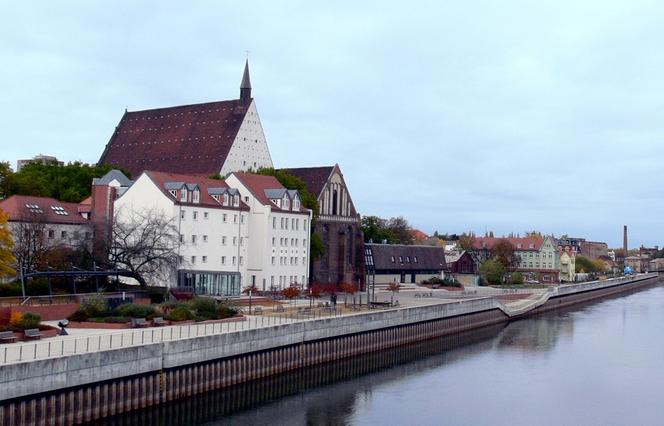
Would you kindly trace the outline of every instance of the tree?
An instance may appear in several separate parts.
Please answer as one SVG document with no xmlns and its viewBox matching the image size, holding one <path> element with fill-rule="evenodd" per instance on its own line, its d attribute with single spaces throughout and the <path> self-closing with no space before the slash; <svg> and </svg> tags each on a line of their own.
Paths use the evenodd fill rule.
<svg viewBox="0 0 664 426">
<path fill-rule="evenodd" d="M 595 268 L 595 269 L 598 273 L 602 273 L 606 272 L 609 268 L 607 263 L 603 260 L 601 259 L 597 259 L 593 261 Z"/>
<path fill-rule="evenodd" d="M 0 162 L 0 199 L 4 199 L 10 195 L 10 183 L 11 177 L 13 172 L 9 163 L 10 162 Z"/>
<path fill-rule="evenodd" d="M 340 288 L 341 290 L 344 294 L 344 303 L 346 306 L 347 302 L 347 296 L 349 295 L 353 296 L 355 293 L 359 291 L 359 289 L 357 285 L 353 283 L 344 282 L 340 284 Z"/>
<path fill-rule="evenodd" d="M 410 231 L 411 227 L 405 218 L 400 216 L 389 219 L 387 223 L 387 228 L 392 235 L 394 240 L 393 243 L 400 244 L 410 245 L 414 244 L 414 238 Z"/>
<path fill-rule="evenodd" d="M 46 241 L 47 227 L 40 214 L 31 212 L 24 212 L 18 221 L 14 222 L 13 231 L 14 246 L 13 247 L 13 254 L 16 260 L 17 264 L 25 270 L 32 271 L 39 269 L 46 261 L 50 248 Z"/>
<path fill-rule="evenodd" d="M 575 271 L 578 273 L 593 273 L 598 272 L 597 266 L 593 261 L 586 257 L 582 256 L 576 256 L 575 263 Z"/>
<path fill-rule="evenodd" d="M 502 284 L 504 277 L 506 273 L 506 270 L 503 264 L 492 258 L 487 260 L 481 264 L 479 270 L 482 277 L 490 284 L 495 285 Z"/>
<path fill-rule="evenodd" d="M 524 283 L 524 279 L 523 274 L 522 274 L 519 272 L 515 272 L 511 274 L 511 284 L 522 284 Z"/>
<path fill-rule="evenodd" d="M 310 239 L 310 255 L 312 260 L 319 259 L 325 252 L 325 248 L 321 237 L 317 232 L 312 232 Z"/>
<path fill-rule="evenodd" d="M 300 296 L 300 290 L 299 286 L 296 285 L 292 285 L 282 290 L 282 296 L 291 301 L 296 298 Z"/>
<path fill-rule="evenodd" d="M 105 165 L 93 166 L 77 162 L 62 165 L 54 162 L 45 164 L 33 162 L 23 166 L 19 172 L 13 173 L 6 163 L 0 167 L 0 191 L 7 196 L 16 194 L 49 197 L 68 202 L 80 202 L 91 194 L 91 182 L 93 178 L 102 176 L 117 166 Z M 125 175 L 130 176 L 128 172 L 122 170 Z"/>
<path fill-rule="evenodd" d="M 465 251 L 472 251 L 475 240 L 475 236 L 471 234 L 466 234 L 464 233 L 459 237 L 458 244 L 461 249 Z"/>
<path fill-rule="evenodd" d="M 393 282 L 388 285 L 388 289 L 391 293 L 391 305 L 394 305 L 394 295 L 400 291 L 401 286 L 400 284 L 396 282 Z"/>
<path fill-rule="evenodd" d="M 509 270 L 517 266 L 520 260 L 515 253 L 513 245 L 509 241 L 505 239 L 499 239 L 493 246 L 491 250 L 491 254 L 492 258 L 501 263 L 506 270 Z"/>
<path fill-rule="evenodd" d="M 157 278 L 167 279 L 176 269 L 179 259 L 178 253 L 179 241 L 178 233 L 172 219 L 168 219 L 162 211 L 152 210 L 138 211 L 132 210 L 128 211 L 122 210 L 115 215 L 111 228 L 111 246 L 108 254 L 110 262 L 122 269 L 132 273 L 134 277 L 143 288 L 148 285 L 148 279 L 153 280 Z"/>
<path fill-rule="evenodd" d="M 361 220 L 361 228 L 364 234 L 365 242 L 370 242 L 381 243 L 384 241 L 388 243 L 394 240 L 394 237 L 387 228 L 387 224 L 385 220 L 377 216 L 364 216 Z"/>
<path fill-rule="evenodd" d="M 12 239 L 12 235 L 8 225 L 8 216 L 0 209 L 0 277 L 6 277 L 14 275 L 16 272 L 12 266 L 16 263 L 16 259 L 12 251 L 14 243 Z"/>
<path fill-rule="evenodd" d="M 298 191 L 301 199 L 302 205 L 306 208 L 312 210 L 313 217 L 314 221 L 318 217 L 319 209 L 317 198 L 310 193 L 304 181 L 298 177 L 290 173 L 286 170 L 270 168 L 260 168 L 256 173 L 258 174 L 275 177 L 285 188 Z M 313 229 L 313 223 L 311 228 Z"/>
</svg>

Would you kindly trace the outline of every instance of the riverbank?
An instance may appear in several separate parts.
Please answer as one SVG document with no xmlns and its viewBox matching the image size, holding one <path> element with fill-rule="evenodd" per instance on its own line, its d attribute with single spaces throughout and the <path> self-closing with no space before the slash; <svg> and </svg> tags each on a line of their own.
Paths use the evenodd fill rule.
<svg viewBox="0 0 664 426">
<path fill-rule="evenodd" d="M 633 289 L 658 282 L 656 273 L 626 279 L 562 286 L 524 300 L 505 303 L 493 297 L 485 297 L 448 301 L 427 300 L 426 305 L 324 318 L 308 319 L 281 324 L 235 331 L 228 329 L 201 336 L 172 334 L 158 342 L 106 350 L 12 363 L 0 366 L 0 420 L 7 425 L 22 424 L 27 417 L 54 416 L 62 424 L 79 423 L 277 374 L 344 358 L 521 318 L 537 312 Z"/>
</svg>

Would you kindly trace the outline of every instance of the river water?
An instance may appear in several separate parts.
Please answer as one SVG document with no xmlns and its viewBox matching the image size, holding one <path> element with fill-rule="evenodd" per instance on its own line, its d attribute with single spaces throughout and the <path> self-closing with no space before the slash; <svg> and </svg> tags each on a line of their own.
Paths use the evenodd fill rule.
<svg viewBox="0 0 664 426">
<path fill-rule="evenodd" d="M 428 425 L 664 425 L 664 286 L 658 285 L 637 292 L 482 330 L 425 342 L 326 365 L 201 396 L 107 420 L 105 424 L 124 425 Z"/>
</svg>

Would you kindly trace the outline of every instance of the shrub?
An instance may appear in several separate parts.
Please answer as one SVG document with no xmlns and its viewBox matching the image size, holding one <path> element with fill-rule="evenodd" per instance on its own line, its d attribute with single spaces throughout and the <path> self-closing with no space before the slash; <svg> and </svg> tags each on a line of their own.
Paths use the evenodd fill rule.
<svg viewBox="0 0 664 426">
<path fill-rule="evenodd" d="M 92 297 L 84 299 L 81 303 L 79 309 L 83 311 L 88 317 L 101 317 L 110 315 L 107 304 L 106 300 L 102 294 L 98 294 Z"/>
<path fill-rule="evenodd" d="M 69 321 L 73 321 L 80 322 L 87 321 L 89 317 L 85 310 L 80 307 L 76 311 L 67 318 Z"/>
<path fill-rule="evenodd" d="M 225 302 L 227 303 L 222 303 L 219 310 L 220 318 L 227 318 L 232 317 L 236 315 L 240 312 L 240 310 L 236 305 L 229 303 Z"/>
<path fill-rule="evenodd" d="M 13 312 L 10 317 L 10 327 L 16 330 L 23 330 L 27 329 L 38 328 L 41 321 L 41 317 L 39 314 L 28 312 L 22 314 L 19 312 Z"/>
<path fill-rule="evenodd" d="M 8 297 L 21 296 L 22 292 L 20 283 L 13 282 L 15 283 L 4 283 L 0 284 L 0 297 Z"/>
<path fill-rule="evenodd" d="M 172 321 L 181 321 L 190 320 L 194 319 L 194 315 L 191 310 L 184 306 L 180 306 L 175 308 L 171 310 L 169 314 L 165 316 L 165 319 Z"/>
<path fill-rule="evenodd" d="M 522 284 L 524 283 L 524 279 L 523 274 L 519 273 L 520 272 L 516 272 L 511 275 L 511 283 L 514 284 Z"/>
<path fill-rule="evenodd" d="M 32 279 L 27 282 L 27 287 L 26 291 L 28 295 L 32 296 L 47 295 L 49 294 L 49 289 L 48 280 L 43 278 L 36 279 Z"/>
<path fill-rule="evenodd" d="M 142 318 L 151 319 L 155 316 L 160 316 L 160 312 L 157 311 L 154 307 L 150 305 L 132 304 L 125 304 L 119 306 L 113 310 L 113 316 L 127 317 L 132 318 Z"/>
<path fill-rule="evenodd" d="M 172 301 L 167 301 L 160 304 L 160 308 L 165 312 L 168 312 L 176 308 L 183 307 L 187 307 L 186 303 L 178 300 L 170 300 Z"/>
<path fill-rule="evenodd" d="M 18 329 L 21 327 L 23 316 L 23 314 L 19 312 L 12 312 L 10 316 L 9 325 L 9 326 L 13 328 Z"/>
<path fill-rule="evenodd" d="M 220 309 L 219 305 L 217 301 L 211 298 L 205 297 L 196 297 L 188 302 L 190 308 L 195 311 L 197 321 L 198 320 L 203 320 L 218 319 L 220 314 Z"/>
</svg>

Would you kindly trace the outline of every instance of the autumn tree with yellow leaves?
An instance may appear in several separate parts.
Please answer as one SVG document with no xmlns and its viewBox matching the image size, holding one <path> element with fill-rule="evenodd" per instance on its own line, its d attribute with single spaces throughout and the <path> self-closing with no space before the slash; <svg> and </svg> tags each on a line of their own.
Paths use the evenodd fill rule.
<svg viewBox="0 0 664 426">
<path fill-rule="evenodd" d="M 0 211 L 0 276 L 6 277 L 15 275 L 16 271 L 11 267 L 15 264 L 16 260 L 12 253 L 13 243 L 11 232 L 8 225 L 8 215 L 1 210 Z"/>
</svg>

